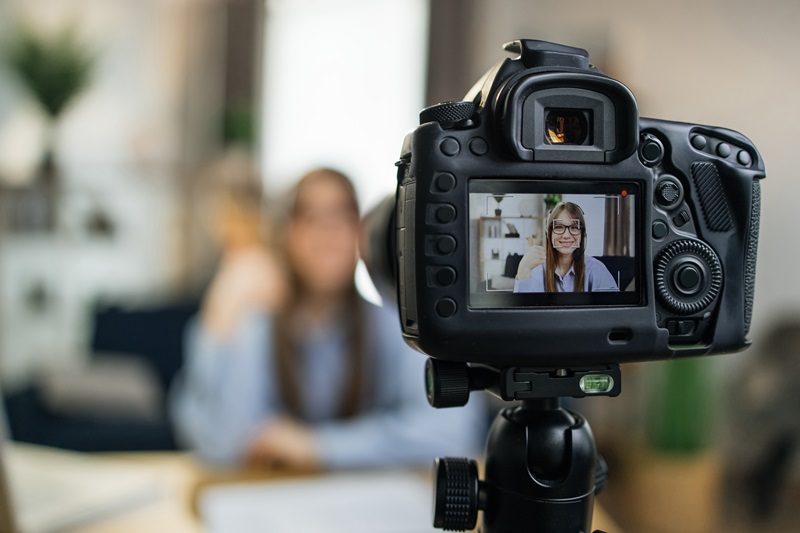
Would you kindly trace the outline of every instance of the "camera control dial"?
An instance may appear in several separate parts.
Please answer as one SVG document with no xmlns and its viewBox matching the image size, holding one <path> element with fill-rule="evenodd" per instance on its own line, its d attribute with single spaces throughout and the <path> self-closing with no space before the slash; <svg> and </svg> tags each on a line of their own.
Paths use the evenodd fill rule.
<svg viewBox="0 0 800 533">
<path fill-rule="evenodd" d="M 472 118 L 476 107 L 475 103 L 466 101 L 461 101 L 457 102 L 452 102 L 440 103 L 429 107 L 422 110 L 419 115 L 420 125 L 430 122 L 436 122 L 440 124 L 445 128 L 452 127 L 459 123 Z"/>
<path fill-rule="evenodd" d="M 658 254 L 655 264 L 655 279 L 657 295 L 662 304 L 674 313 L 681 315 L 688 315 L 700 312 L 711 304 L 719 293 L 722 283 L 722 273 L 721 264 L 715 252 L 703 242 L 687 239 L 671 242 Z"/>
</svg>

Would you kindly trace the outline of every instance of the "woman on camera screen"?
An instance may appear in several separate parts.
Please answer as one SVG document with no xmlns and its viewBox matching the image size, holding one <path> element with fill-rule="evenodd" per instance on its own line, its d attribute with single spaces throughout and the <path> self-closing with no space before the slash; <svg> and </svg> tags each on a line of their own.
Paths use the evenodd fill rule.
<svg viewBox="0 0 800 533">
<path fill-rule="evenodd" d="M 587 231 L 582 209 L 577 204 L 570 202 L 561 202 L 553 208 L 548 218 L 547 229 L 547 248 L 531 245 L 521 260 L 514 286 L 514 292 L 577 292 L 618 291 L 618 287 L 613 277 L 603 263 L 594 257 L 585 254 L 587 238 Z"/>
</svg>

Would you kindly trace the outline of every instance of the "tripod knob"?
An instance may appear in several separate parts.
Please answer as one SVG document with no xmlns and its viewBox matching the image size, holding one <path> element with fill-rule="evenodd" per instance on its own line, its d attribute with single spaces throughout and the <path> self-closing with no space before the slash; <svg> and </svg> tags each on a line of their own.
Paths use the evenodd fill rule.
<svg viewBox="0 0 800 533">
<path fill-rule="evenodd" d="M 437 360 L 429 357 L 425 367 L 426 390 L 429 403 L 432 407 L 438 408 L 459 407 L 467 405 L 470 394 L 470 384 L 468 364 Z"/>
<path fill-rule="evenodd" d="M 473 529 L 476 525 L 479 506 L 479 483 L 477 463 L 473 460 L 462 458 L 436 458 L 434 466 L 435 473 L 434 482 L 434 527 L 451 531 L 464 531 Z"/>
</svg>

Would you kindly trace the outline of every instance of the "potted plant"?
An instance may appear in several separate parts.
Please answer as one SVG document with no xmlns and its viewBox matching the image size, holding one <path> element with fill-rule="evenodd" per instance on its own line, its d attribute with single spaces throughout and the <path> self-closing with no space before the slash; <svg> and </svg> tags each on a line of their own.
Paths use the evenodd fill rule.
<svg viewBox="0 0 800 533">
<path fill-rule="evenodd" d="M 637 525 L 643 531 L 672 531 L 678 516 L 681 531 L 696 533 L 712 532 L 718 526 L 720 465 L 711 445 L 714 432 L 716 405 L 713 360 L 706 358 L 689 358 L 650 364 L 651 380 L 648 387 L 650 393 L 646 415 L 646 436 L 644 449 L 637 455 L 632 493 L 639 499 L 630 509 L 635 510 Z"/>
<path fill-rule="evenodd" d="M 561 195 L 555 194 L 549 194 L 544 196 L 543 200 L 546 208 L 546 212 L 549 213 L 561 200 Z"/>
<path fill-rule="evenodd" d="M 7 45 L 6 62 L 24 87 L 39 105 L 48 122 L 42 154 L 34 185 L 48 200 L 50 219 L 48 226 L 54 227 L 58 188 L 58 168 L 55 158 L 56 128 L 67 107 L 89 83 L 94 63 L 93 54 L 79 41 L 73 28 L 66 27 L 51 35 L 43 35 L 22 24 Z"/>
</svg>

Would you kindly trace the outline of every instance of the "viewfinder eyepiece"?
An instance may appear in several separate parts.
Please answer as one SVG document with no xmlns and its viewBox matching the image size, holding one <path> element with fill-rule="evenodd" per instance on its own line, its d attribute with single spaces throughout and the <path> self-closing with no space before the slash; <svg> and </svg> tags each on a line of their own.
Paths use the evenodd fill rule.
<svg viewBox="0 0 800 533">
<path fill-rule="evenodd" d="M 585 145 L 589 140 L 589 111 L 569 109 L 547 109 L 545 112 L 545 141 L 548 144 L 561 145 Z"/>
</svg>

